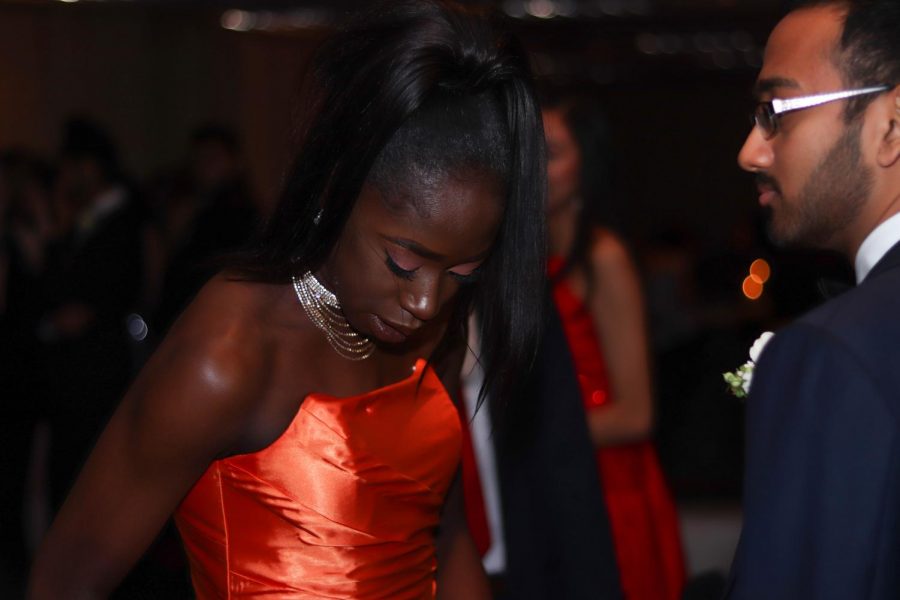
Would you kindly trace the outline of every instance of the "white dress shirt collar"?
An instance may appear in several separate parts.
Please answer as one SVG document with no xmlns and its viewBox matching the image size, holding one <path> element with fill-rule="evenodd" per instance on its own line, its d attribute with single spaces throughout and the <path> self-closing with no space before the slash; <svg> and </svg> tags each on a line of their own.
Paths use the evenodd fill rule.
<svg viewBox="0 0 900 600">
<path fill-rule="evenodd" d="M 896 243 L 900 242 L 900 213 L 897 213 L 880 224 L 865 238 L 858 251 L 855 260 L 855 271 L 857 284 L 861 283 L 873 268 Z"/>
</svg>

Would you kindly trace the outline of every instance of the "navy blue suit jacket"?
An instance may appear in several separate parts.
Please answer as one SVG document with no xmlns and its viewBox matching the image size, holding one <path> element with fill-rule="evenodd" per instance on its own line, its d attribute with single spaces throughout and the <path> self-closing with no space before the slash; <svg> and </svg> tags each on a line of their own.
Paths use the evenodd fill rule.
<svg viewBox="0 0 900 600">
<path fill-rule="evenodd" d="M 855 600 L 900 598 L 900 357 L 900 243 L 882 259 L 860 285 L 815 310 L 775 335 L 760 357 L 747 403 L 747 456 L 743 507 L 744 524 L 729 583 L 728 598 L 735 600 Z"/>
<path fill-rule="evenodd" d="M 545 300 L 545 328 L 535 366 L 527 377 L 526 393 L 509 404 L 502 417 L 496 418 L 495 445 L 497 454 L 507 557 L 506 574 L 507 590 L 502 600 L 618 600 L 622 598 L 613 544 L 593 447 L 589 437 L 579 384 L 560 319 L 549 296 Z"/>
</svg>

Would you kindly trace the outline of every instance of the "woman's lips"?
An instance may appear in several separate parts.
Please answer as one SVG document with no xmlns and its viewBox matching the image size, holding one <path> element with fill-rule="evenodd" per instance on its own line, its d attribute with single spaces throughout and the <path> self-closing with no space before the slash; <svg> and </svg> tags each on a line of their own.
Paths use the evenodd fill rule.
<svg viewBox="0 0 900 600">
<path fill-rule="evenodd" d="M 392 343 L 403 343 L 415 330 L 407 328 L 385 321 L 377 315 L 373 315 L 373 332 L 376 338 L 383 342 Z"/>
</svg>

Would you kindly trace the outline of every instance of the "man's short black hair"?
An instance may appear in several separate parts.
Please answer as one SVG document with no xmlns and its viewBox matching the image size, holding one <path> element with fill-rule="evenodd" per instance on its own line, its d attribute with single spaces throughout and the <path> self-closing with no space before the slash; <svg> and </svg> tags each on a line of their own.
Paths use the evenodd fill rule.
<svg viewBox="0 0 900 600">
<path fill-rule="evenodd" d="M 796 9 L 832 6 L 844 11 L 844 25 L 835 60 L 847 88 L 859 88 L 886 84 L 893 86 L 900 84 L 900 0 L 798 0 L 791 9 Z M 844 118 L 849 121 L 858 117 L 877 96 L 869 95 L 851 99 L 848 103 Z"/>
<path fill-rule="evenodd" d="M 116 147 L 109 133 L 97 122 L 85 116 L 71 116 L 64 122 L 60 157 L 64 159 L 77 160 L 91 160 L 97 163 L 107 181 L 114 181 L 121 176 L 121 171 Z"/>
</svg>

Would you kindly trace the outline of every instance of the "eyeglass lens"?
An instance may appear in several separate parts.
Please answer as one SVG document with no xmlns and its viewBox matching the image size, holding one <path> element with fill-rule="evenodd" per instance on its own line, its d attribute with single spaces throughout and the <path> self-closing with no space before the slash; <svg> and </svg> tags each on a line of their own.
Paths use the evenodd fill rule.
<svg viewBox="0 0 900 600">
<path fill-rule="evenodd" d="M 775 133 L 776 127 L 776 118 L 768 103 L 760 103 L 754 112 L 753 119 L 754 123 L 759 127 L 766 138 L 770 138 Z"/>
</svg>

